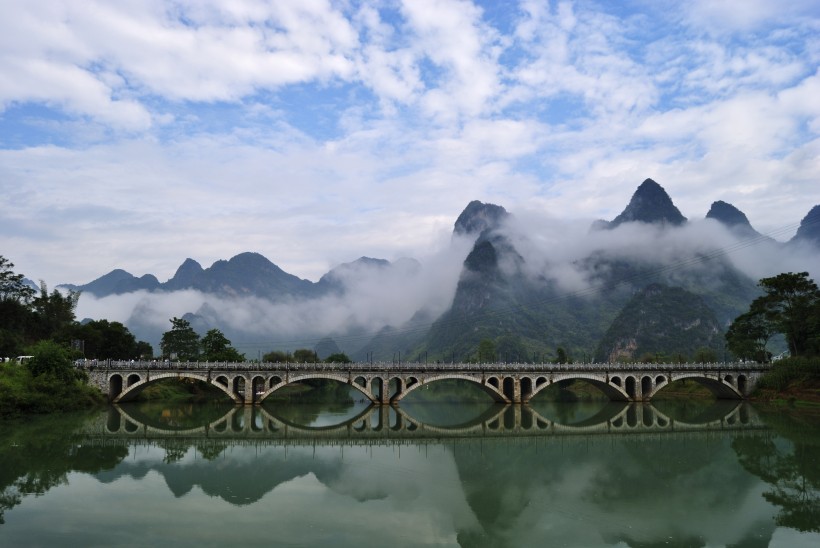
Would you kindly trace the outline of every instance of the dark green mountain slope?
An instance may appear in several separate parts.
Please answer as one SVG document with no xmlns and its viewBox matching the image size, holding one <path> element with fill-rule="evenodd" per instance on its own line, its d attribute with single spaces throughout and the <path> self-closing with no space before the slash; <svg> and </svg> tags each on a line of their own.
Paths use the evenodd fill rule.
<svg viewBox="0 0 820 548">
<path fill-rule="evenodd" d="M 659 284 L 651 284 L 634 296 L 624 307 L 615 319 L 596 349 L 595 360 L 599 362 L 633 361 L 647 354 L 654 355 L 662 354 L 668 357 L 686 360 L 693 357 L 699 348 L 710 348 L 717 354 L 722 353 L 723 333 L 717 318 L 703 298 L 679 287 L 670 287 Z"/>
</svg>

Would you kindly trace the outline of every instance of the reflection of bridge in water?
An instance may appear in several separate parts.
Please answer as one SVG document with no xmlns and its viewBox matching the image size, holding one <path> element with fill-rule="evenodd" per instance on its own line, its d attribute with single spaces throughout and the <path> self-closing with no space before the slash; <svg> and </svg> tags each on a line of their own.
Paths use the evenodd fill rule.
<svg viewBox="0 0 820 548">
<path fill-rule="evenodd" d="M 412 417 L 400 407 L 370 406 L 355 417 L 336 425 L 315 427 L 296 424 L 275 414 L 264 407 L 235 407 L 217 420 L 192 428 L 172 428 L 158 423 L 150 424 L 148 419 L 139 420 L 120 406 L 111 406 L 106 421 L 85 428 L 81 433 L 83 437 L 106 441 L 185 439 L 198 442 L 204 439 L 214 442 L 223 441 L 233 443 L 333 445 L 341 444 L 404 443 L 408 444 L 448 442 L 452 440 L 467 439 L 567 436 L 620 435 L 632 436 L 676 434 L 695 432 L 758 430 L 766 428 L 749 404 L 739 403 L 699 422 L 675 420 L 648 403 L 608 404 L 593 416 L 578 423 L 566 424 L 546 417 L 528 406 L 515 405 L 491 406 L 482 415 L 460 425 L 438 426 L 424 423 Z"/>
<path fill-rule="evenodd" d="M 378 364 L 356 363 L 351 364 L 235 363 L 182 363 L 162 364 L 151 362 L 108 362 L 103 366 L 86 367 L 90 383 L 104 392 L 112 403 L 130 401 L 150 384 L 169 378 L 198 380 L 216 387 L 237 404 L 258 404 L 281 389 L 299 382 L 323 379 L 347 384 L 375 404 L 395 404 L 417 389 L 442 380 L 456 379 L 475 384 L 499 403 L 527 403 L 540 392 L 557 383 L 580 380 L 593 384 L 613 401 L 648 401 L 672 382 L 690 379 L 709 389 L 718 398 L 743 399 L 754 389 L 761 374 L 768 369 L 768 365 L 737 363 L 707 364 L 449 364 Z"/>
</svg>

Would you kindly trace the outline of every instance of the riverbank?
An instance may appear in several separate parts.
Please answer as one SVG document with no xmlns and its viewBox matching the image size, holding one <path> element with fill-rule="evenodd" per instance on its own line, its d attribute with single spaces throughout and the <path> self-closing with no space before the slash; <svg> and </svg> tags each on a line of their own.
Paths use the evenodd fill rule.
<svg viewBox="0 0 820 548">
<path fill-rule="evenodd" d="M 781 406 L 785 405 L 789 406 L 812 407 L 820 410 L 820 358 L 790 358 L 775 363 L 772 369 L 762 376 L 751 400 Z"/>
<path fill-rule="evenodd" d="M 11 362 L 0 364 L 0 418 L 7 418 L 29 414 L 41 414 L 88 409 L 106 405 L 106 398 L 99 390 L 84 383 L 82 379 L 66 381 L 47 374 L 34 376 L 28 368 Z"/>
</svg>

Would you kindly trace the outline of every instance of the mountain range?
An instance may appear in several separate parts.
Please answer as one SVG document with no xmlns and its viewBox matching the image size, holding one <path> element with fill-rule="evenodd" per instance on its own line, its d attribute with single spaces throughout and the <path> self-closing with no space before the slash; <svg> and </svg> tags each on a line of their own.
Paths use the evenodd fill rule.
<svg viewBox="0 0 820 548">
<path fill-rule="evenodd" d="M 692 353 L 696 347 L 722 349 L 722 331 L 759 293 L 755 280 L 735 266 L 719 243 L 703 236 L 703 230 L 752 246 L 810 257 L 820 248 L 820 205 L 810 209 L 793 239 L 783 245 L 757 232 L 742 211 L 724 201 L 713 202 L 703 221 L 688 221 L 659 183 L 647 178 L 636 190 L 623 212 L 610 221 L 596 221 L 576 245 L 567 246 L 561 235 L 545 244 L 539 230 L 519 227 L 514 216 L 499 205 L 471 201 L 453 224 L 454 256 L 459 262 L 452 288 L 437 287 L 430 298 L 413 302 L 413 289 L 427 279 L 430 287 L 442 286 L 424 265 L 413 259 L 390 261 L 365 257 L 335 267 L 315 282 L 291 275 L 260 254 L 247 252 L 204 268 L 193 259 L 185 259 L 172 278 L 163 283 L 150 273 L 138 278 L 119 268 L 85 285 L 63 285 L 98 298 L 138 293 L 164 299 L 182 290 L 196 290 L 204 299 L 184 316 L 200 332 L 216 327 L 226 333 L 239 349 L 256 355 L 275 349 L 318 346 L 339 349 L 358 360 L 460 360 L 472 358 L 480 340 L 491 339 L 502 362 L 550 359 L 560 345 L 576 360 L 635 359 L 645 352 Z M 156 345 L 167 325 L 156 322 L 157 311 L 144 301 L 133 308 L 126 324 L 136 335 Z M 555 251 L 563 245 L 573 251 L 566 257 Z M 654 320 L 639 321 L 651 309 Z M 456 242 L 462 244 L 465 255 L 458 255 Z M 666 338 L 657 336 L 660 324 Z M 693 224 L 707 228 L 689 230 Z"/>
</svg>

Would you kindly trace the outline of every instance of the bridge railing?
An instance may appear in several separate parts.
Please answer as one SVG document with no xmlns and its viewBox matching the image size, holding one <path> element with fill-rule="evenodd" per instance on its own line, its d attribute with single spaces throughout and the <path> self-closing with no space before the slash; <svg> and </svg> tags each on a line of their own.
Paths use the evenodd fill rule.
<svg viewBox="0 0 820 548">
<path fill-rule="evenodd" d="M 301 371 L 337 373 L 362 372 L 450 372 L 454 371 L 475 372 L 524 372 L 553 373 L 587 371 L 592 372 L 607 371 L 611 373 L 635 371 L 696 371 L 767 370 L 771 368 L 771 364 L 734 362 L 720 363 L 573 363 L 563 364 L 543 363 L 539 364 L 527 363 L 423 363 L 359 362 L 349 363 L 241 362 L 199 362 L 112 360 L 85 360 L 76 364 L 80 368 L 93 369 L 179 371 Z"/>
</svg>

